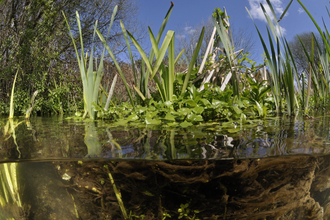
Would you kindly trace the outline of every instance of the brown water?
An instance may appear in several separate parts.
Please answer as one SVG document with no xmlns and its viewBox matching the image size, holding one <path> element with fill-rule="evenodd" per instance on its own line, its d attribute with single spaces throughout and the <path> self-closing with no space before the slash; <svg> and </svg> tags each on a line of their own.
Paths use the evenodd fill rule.
<svg viewBox="0 0 330 220">
<path fill-rule="evenodd" d="M 0 140 L 0 210 L 0 219 L 124 219 L 125 212 L 130 219 L 324 219 L 330 218 L 330 159 L 328 154 L 330 141 L 330 118 L 323 114 L 312 119 L 296 118 L 277 118 L 255 121 L 251 124 L 239 125 L 232 123 L 207 125 L 196 128 L 176 129 L 161 129 L 154 127 L 113 128 L 108 122 L 78 122 L 61 118 L 32 118 L 30 124 L 19 118 L 11 122 L 1 121 L 2 132 Z M 114 191 L 114 185 L 119 192 Z"/>
</svg>

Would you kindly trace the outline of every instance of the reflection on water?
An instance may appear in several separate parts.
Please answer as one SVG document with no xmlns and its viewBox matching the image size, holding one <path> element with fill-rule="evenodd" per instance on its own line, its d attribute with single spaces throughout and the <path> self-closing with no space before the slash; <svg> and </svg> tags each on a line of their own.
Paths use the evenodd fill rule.
<svg viewBox="0 0 330 220">
<path fill-rule="evenodd" d="M 330 137 L 330 116 L 320 116 L 313 119 L 293 118 L 278 118 L 254 121 L 248 124 L 242 125 L 231 123 L 219 123 L 181 129 L 168 128 L 163 130 L 156 127 L 141 126 L 132 128 L 118 127 L 112 127 L 109 123 L 100 121 L 96 122 L 77 122 L 60 118 L 34 118 L 28 123 L 20 119 L 9 122 L 4 120 L 0 121 L 2 136 L 0 140 L 0 161 L 48 160 L 79 159 L 136 159 L 159 160 L 186 159 L 217 159 L 260 158 L 272 156 L 310 154 L 316 155 L 329 153 Z"/>
<path fill-rule="evenodd" d="M 330 121 L 328 116 L 318 116 L 312 119 L 294 118 L 274 118 L 243 125 L 232 123 L 211 124 L 183 129 L 161 129 L 154 127 L 117 128 L 106 122 L 79 122 L 57 118 L 33 118 L 30 123 L 20 119 L 9 121 L 0 121 L 1 130 L 0 137 L 0 203 L 0 219 L 179 219 L 315 219 L 330 218 L 330 158 L 329 154 L 330 135 Z"/>
</svg>

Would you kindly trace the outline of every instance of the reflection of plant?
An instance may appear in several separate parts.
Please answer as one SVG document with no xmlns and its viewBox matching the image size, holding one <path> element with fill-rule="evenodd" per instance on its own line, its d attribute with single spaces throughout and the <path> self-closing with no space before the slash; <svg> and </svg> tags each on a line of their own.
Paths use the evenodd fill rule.
<svg viewBox="0 0 330 220">
<path fill-rule="evenodd" d="M 4 136 L 6 139 L 6 140 L 10 138 L 12 135 L 15 144 L 17 148 L 17 150 L 19 153 L 19 159 L 21 154 L 16 140 L 16 135 L 15 130 L 18 126 L 19 125 L 25 121 L 17 122 L 19 121 L 15 121 L 12 119 L 8 119 L 8 120 L 5 126 L 4 125 L 4 130 L 3 132 Z"/>
</svg>

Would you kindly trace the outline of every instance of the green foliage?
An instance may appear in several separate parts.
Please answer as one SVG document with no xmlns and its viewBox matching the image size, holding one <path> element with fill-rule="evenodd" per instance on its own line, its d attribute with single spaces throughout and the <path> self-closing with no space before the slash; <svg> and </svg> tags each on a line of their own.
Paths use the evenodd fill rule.
<svg viewBox="0 0 330 220">
<path fill-rule="evenodd" d="M 179 96 L 173 95 L 172 101 L 167 101 L 163 102 L 162 100 L 156 101 L 152 98 L 146 100 L 147 106 L 136 105 L 135 111 L 129 103 L 122 103 L 121 105 L 110 107 L 106 112 L 103 107 L 98 105 L 94 105 L 99 117 L 113 122 L 112 126 L 130 126 L 151 125 L 155 125 L 165 127 L 180 127 L 185 128 L 194 125 L 198 125 L 212 121 L 214 122 L 231 121 L 235 120 L 242 124 L 246 123 L 251 119 L 266 117 L 267 113 L 272 110 L 273 102 L 270 98 L 265 99 L 266 95 L 270 88 L 259 83 L 251 83 L 255 93 L 243 93 L 241 100 L 233 95 L 233 90 L 229 88 L 222 92 L 219 87 L 215 87 L 210 84 L 205 84 L 205 90 L 199 92 L 193 84 L 186 92 Z"/>
</svg>

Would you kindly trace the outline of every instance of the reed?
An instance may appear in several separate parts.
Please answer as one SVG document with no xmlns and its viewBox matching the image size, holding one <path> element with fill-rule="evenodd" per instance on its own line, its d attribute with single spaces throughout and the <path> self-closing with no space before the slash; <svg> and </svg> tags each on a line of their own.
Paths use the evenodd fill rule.
<svg viewBox="0 0 330 220">
<path fill-rule="evenodd" d="M 296 81 L 299 83 L 295 66 L 294 60 L 290 51 L 290 49 L 286 40 L 283 36 L 281 32 L 281 28 L 278 22 L 283 18 L 288 9 L 292 2 L 292 0 L 290 2 L 284 11 L 279 20 L 278 20 L 274 10 L 270 1 L 266 0 L 272 14 L 273 20 L 267 13 L 263 5 L 260 4 L 268 24 L 267 29 L 267 33 L 270 44 L 270 51 L 269 51 L 263 38 L 257 26 L 255 25 L 260 39 L 263 46 L 270 72 L 269 83 L 271 86 L 272 92 L 273 94 L 278 115 L 282 114 L 282 97 L 285 97 L 288 110 L 288 114 L 291 116 L 299 105 L 296 98 L 294 84 L 294 76 L 296 77 Z M 246 9 L 252 18 L 252 17 L 248 9 Z"/>
<path fill-rule="evenodd" d="M 18 71 L 17 69 L 13 83 L 11 94 L 10 103 L 10 108 L 9 119 L 12 119 L 14 115 L 14 93 L 15 85 L 19 69 Z"/>
<path fill-rule="evenodd" d="M 174 94 L 174 82 L 176 78 L 175 70 L 175 66 L 177 62 L 180 58 L 184 51 L 183 49 L 176 58 L 174 54 L 175 48 L 175 31 L 168 31 L 166 35 L 160 48 L 159 49 L 157 41 L 149 26 L 149 33 L 150 39 L 152 46 L 152 50 L 155 56 L 155 63 L 152 67 L 154 57 L 152 56 L 148 58 L 146 54 L 131 33 L 127 32 L 135 46 L 139 52 L 143 60 L 146 65 L 147 69 L 151 74 L 150 79 L 154 79 L 156 83 L 159 92 L 162 98 L 163 102 L 171 101 Z M 181 94 L 186 91 L 192 70 L 197 58 L 204 36 L 205 28 L 203 27 L 191 60 L 189 64 L 188 70 L 182 87 Z M 168 52 L 168 65 L 165 65 L 163 61 L 167 50 Z M 155 75 L 159 71 L 160 79 Z"/>
<path fill-rule="evenodd" d="M 34 106 L 35 102 L 34 101 L 38 93 L 38 90 L 36 90 L 33 94 L 31 99 L 29 108 L 28 109 L 26 112 L 26 114 L 25 119 L 28 120 L 29 120 L 30 116 L 32 112 L 32 110 Z"/>
<path fill-rule="evenodd" d="M 214 25 L 224 48 L 224 50 L 226 54 L 226 58 L 229 64 L 230 69 L 227 78 L 231 78 L 234 96 L 240 97 L 239 88 L 239 79 L 236 66 L 235 63 L 236 58 L 235 57 L 235 53 L 233 49 L 233 45 L 232 44 L 229 36 L 228 31 L 224 24 L 226 17 L 227 16 L 224 17 L 219 14 L 219 11 L 216 10 L 215 14 L 212 16 Z"/>
<path fill-rule="evenodd" d="M 71 32 L 70 26 L 64 12 L 62 12 L 66 22 L 75 50 L 83 84 L 83 92 L 85 113 L 83 117 L 87 117 L 86 116 L 88 112 L 89 117 L 94 120 L 96 117 L 93 104 L 97 104 L 98 100 L 99 90 L 100 85 L 103 74 L 103 63 L 105 51 L 105 46 L 104 48 L 99 62 L 99 66 L 97 68 L 97 59 L 95 59 L 95 67 L 96 71 L 94 71 L 93 58 L 94 47 L 94 43 L 95 35 L 97 31 L 97 21 L 95 22 L 93 35 L 88 64 L 88 69 L 87 66 L 88 52 L 85 57 L 83 41 L 83 34 L 81 28 L 80 18 L 78 12 L 76 12 L 76 19 L 79 31 L 80 42 L 81 46 L 80 51 L 80 59 L 75 41 Z M 115 16 L 117 12 L 118 7 L 116 6 L 113 11 L 107 37 L 108 37 Z"/>
</svg>

